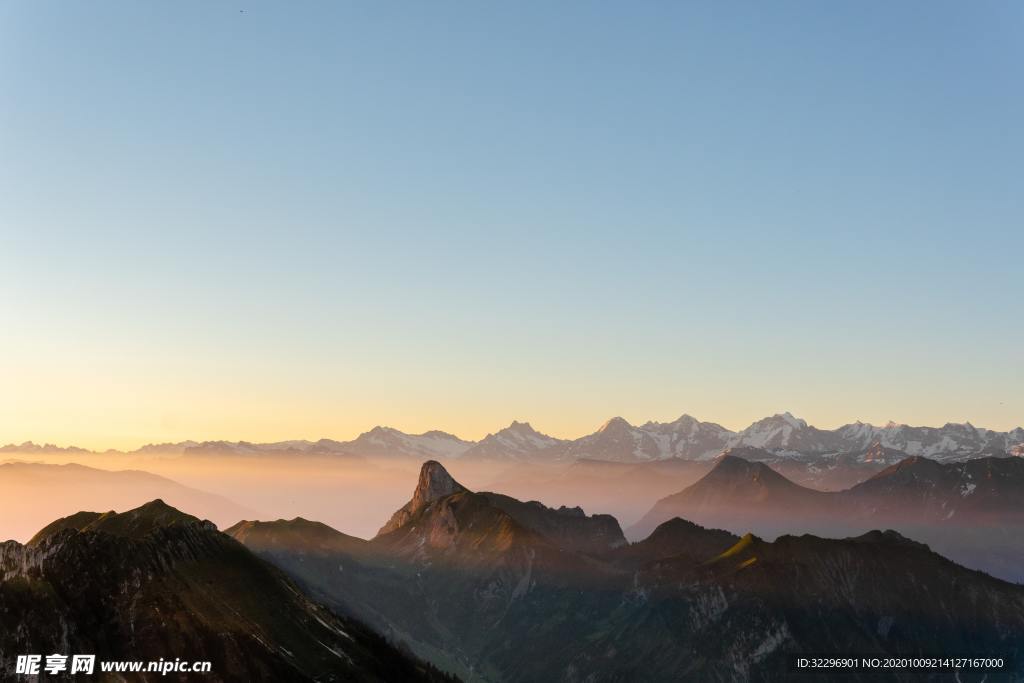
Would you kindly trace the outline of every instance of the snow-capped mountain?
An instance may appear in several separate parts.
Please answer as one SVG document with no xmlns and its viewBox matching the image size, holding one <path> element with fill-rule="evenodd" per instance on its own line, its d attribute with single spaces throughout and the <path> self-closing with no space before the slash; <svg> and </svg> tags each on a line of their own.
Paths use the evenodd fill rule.
<svg viewBox="0 0 1024 683">
<path fill-rule="evenodd" d="M 804 420 L 795 417 L 787 411 L 759 420 L 731 437 L 727 446 L 731 448 L 746 446 L 778 452 L 807 453 L 824 453 L 842 450 L 839 446 L 839 441 L 834 432 L 820 430 L 810 425 Z"/>
<path fill-rule="evenodd" d="M 165 444 L 153 447 L 146 446 L 134 452 L 143 455 L 156 455 L 179 454 L 191 457 L 198 457 L 211 455 L 255 456 L 274 455 L 286 453 L 301 453 L 310 451 L 314 442 L 304 441 L 294 441 L 263 443 L 256 443 L 245 441 L 230 441 L 218 440 L 195 443 L 190 441 L 182 444 Z"/>
<path fill-rule="evenodd" d="M 53 444 L 37 444 L 31 441 L 29 441 L 19 444 L 8 444 L 0 447 L 0 453 L 43 454 L 78 454 L 91 452 L 88 450 L 74 446 L 64 447 L 57 446 Z"/>
<path fill-rule="evenodd" d="M 475 443 L 438 430 L 411 435 L 389 427 L 378 426 L 350 441 L 323 439 L 317 441 L 297 440 L 262 443 L 218 441 L 169 443 L 144 446 L 130 453 L 137 455 L 201 455 L 206 454 L 265 455 L 310 454 L 373 458 L 393 456 L 426 459 L 447 459 L 463 457 L 493 460 L 557 462 L 584 459 L 634 463 L 673 459 L 709 461 L 727 449 L 747 447 L 765 450 L 778 460 L 789 458 L 813 465 L 827 457 L 834 466 L 854 459 L 858 464 L 888 464 L 897 453 L 947 462 L 996 455 L 1024 456 L 1024 427 L 1002 432 L 962 423 L 948 423 L 941 427 L 913 427 L 892 422 L 882 427 L 856 421 L 833 430 L 819 429 L 786 411 L 757 421 L 737 433 L 712 422 L 703 422 L 685 414 L 671 422 L 647 422 L 636 427 L 620 417 L 613 417 L 592 434 L 568 441 L 537 432 L 529 423 L 517 421 Z M 24 454 L 39 453 L 77 454 L 90 452 L 76 447 L 41 446 L 30 443 L 0 447 L 0 452 Z"/>
<path fill-rule="evenodd" d="M 349 442 L 341 442 L 341 447 L 346 451 L 363 457 L 388 456 L 403 456 L 432 459 L 437 458 L 457 458 L 464 454 L 474 444 L 448 433 L 435 430 L 416 435 L 411 435 L 389 427 L 378 426 Z"/>
<path fill-rule="evenodd" d="M 420 459 L 457 458 L 474 444 L 442 431 L 429 431 L 422 434 L 408 434 L 389 427 L 378 426 L 350 441 L 339 441 L 331 439 L 321 439 L 317 441 L 293 440 L 265 443 L 253 443 L 245 441 L 231 442 L 227 441 L 187 442 L 180 444 L 164 444 L 157 446 L 146 446 L 134 452 L 138 454 L 171 454 L 180 453 L 187 456 L 222 455 L 248 456 L 324 455 L 372 458 L 404 457 Z"/>
<path fill-rule="evenodd" d="M 493 434 L 489 434 L 466 451 L 463 457 L 467 458 L 498 459 L 506 459 L 519 460 L 531 458 L 541 452 L 563 445 L 565 441 L 538 432 L 527 422 L 513 421 L 510 425 Z"/>
<path fill-rule="evenodd" d="M 868 448 L 872 443 L 880 443 L 883 447 L 901 451 L 913 456 L 923 456 L 939 460 L 950 461 L 983 454 L 1000 453 L 1012 453 L 1014 448 L 1024 443 L 1024 429 L 1018 428 L 1008 432 L 1001 432 L 975 427 L 970 423 L 948 423 L 941 428 L 927 427 L 916 427 L 890 422 L 882 428 L 858 422 L 838 428 L 834 433 L 839 436 L 842 450 L 851 451 Z"/>
<path fill-rule="evenodd" d="M 896 455 L 921 455 L 942 461 L 962 460 L 996 454 L 1021 455 L 1024 451 L 1024 429 L 1001 432 L 975 427 L 969 423 L 948 423 L 941 428 L 913 427 L 891 423 L 883 427 L 860 423 L 849 424 L 834 430 L 819 429 L 786 411 L 760 420 L 738 432 L 733 432 L 715 423 L 699 421 L 687 415 L 669 423 L 649 422 L 637 428 L 621 418 L 613 418 L 594 434 L 569 442 L 556 452 L 559 457 L 567 459 L 584 458 L 625 462 L 635 462 L 676 458 L 707 461 L 727 449 L 747 447 L 766 451 L 779 459 L 791 457 L 810 462 L 842 454 L 854 455 L 857 462 L 883 464 L 893 462 Z"/>
<path fill-rule="evenodd" d="M 608 421 L 595 433 L 570 442 L 558 452 L 559 457 L 573 460 L 582 458 L 620 462 L 663 460 L 672 458 L 695 459 L 706 459 L 712 457 L 723 449 L 732 433 L 719 425 L 700 421 L 688 415 L 684 415 L 670 423 L 648 422 L 640 426 L 634 426 L 621 417 L 615 417 Z"/>
<path fill-rule="evenodd" d="M 639 428 L 651 435 L 658 443 L 662 458 L 681 458 L 689 460 L 705 460 L 718 454 L 725 447 L 733 433 L 720 425 L 712 422 L 703 422 L 685 413 L 675 421 L 667 423 L 648 422 Z"/>
<path fill-rule="evenodd" d="M 656 460 L 668 457 L 659 447 L 659 442 L 647 431 L 633 426 L 621 417 L 614 417 L 602 425 L 597 432 L 568 443 L 558 454 L 559 458 L 573 460 L 584 458 L 617 462 L 630 462 Z"/>
</svg>

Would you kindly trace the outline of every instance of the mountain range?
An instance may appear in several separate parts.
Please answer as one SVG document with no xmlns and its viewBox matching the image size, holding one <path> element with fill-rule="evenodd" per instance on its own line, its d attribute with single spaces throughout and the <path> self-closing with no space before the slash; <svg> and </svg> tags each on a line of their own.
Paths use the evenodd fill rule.
<svg viewBox="0 0 1024 683">
<path fill-rule="evenodd" d="M 895 529 L 929 543 L 941 553 L 969 567 L 981 569 L 1010 580 L 1024 581 L 1024 460 L 1016 457 L 986 457 L 960 462 L 943 463 L 919 456 L 904 458 L 865 480 L 842 491 L 823 492 L 794 483 L 763 461 L 771 455 L 759 449 L 744 447 L 727 450 L 708 474 L 682 490 L 661 499 L 627 533 L 630 538 L 643 539 L 660 524 L 675 517 L 737 531 L 751 530 L 769 536 L 799 531 L 834 536 L 882 528 Z"/>
<path fill-rule="evenodd" d="M 813 653 L 850 653 L 900 656 L 960 652 L 1006 657 L 1018 678 L 1024 671 L 1024 588 L 959 566 L 895 531 L 873 531 L 842 539 L 782 535 L 774 541 L 709 528 L 678 518 L 667 519 L 638 543 L 627 543 L 615 519 L 473 491 L 454 480 L 439 461 L 424 463 L 412 497 L 370 541 L 360 541 L 307 521 L 243 522 L 225 531 L 304 585 L 316 599 L 343 613 L 353 614 L 443 669 L 477 681 L 788 681 L 790 656 Z M 793 495 L 795 484 L 772 478 L 770 468 L 731 456 L 716 465 L 711 483 L 737 497 L 744 492 L 728 485 L 734 470 L 743 478 L 767 478 L 765 498 Z M 869 676 L 850 673 L 843 680 L 873 680 Z M 917 680 L 897 673 L 892 680 Z"/>
<path fill-rule="evenodd" d="M 621 462 L 641 462 L 670 459 L 709 460 L 725 449 L 750 446 L 784 457 L 863 454 L 876 446 L 906 455 L 943 460 L 956 460 L 994 454 L 1024 455 L 1024 427 L 1002 432 L 975 427 L 969 423 L 948 423 L 941 427 L 915 427 L 893 423 L 879 427 L 857 421 L 832 430 L 819 429 L 787 412 L 762 419 L 737 432 L 712 422 L 703 422 L 686 414 L 668 423 L 650 422 L 636 426 L 619 417 L 611 418 L 594 433 L 570 441 L 541 434 L 528 423 L 515 422 L 475 443 L 439 430 L 410 435 L 389 427 L 376 427 L 348 442 L 323 439 L 316 441 L 298 440 L 264 443 L 218 441 L 151 444 L 136 450 L 131 454 L 198 455 L 206 453 L 231 453 L 245 455 L 304 453 L 372 458 L 399 457 L 422 459 L 452 459 L 560 462 L 583 458 Z M 0 452 L 71 454 L 86 453 L 85 449 L 27 444 L 2 446 Z"/>
<path fill-rule="evenodd" d="M 308 599 L 290 579 L 215 527 L 156 500 L 122 514 L 83 512 L 52 522 L 24 546 L 12 541 L 0 544 L 0 649 L 0 680 L 13 676 L 15 656 L 26 653 L 96 654 L 98 662 L 111 660 L 152 661 L 174 657 L 212 663 L 209 680 L 352 681 L 439 681 L 447 679 L 435 669 L 398 650 L 358 621 L 339 615 Z M 122 675 L 102 674 L 97 662 L 96 677 L 100 680 L 126 680 Z M 131 680 L 148 680 L 146 674 Z"/>
</svg>

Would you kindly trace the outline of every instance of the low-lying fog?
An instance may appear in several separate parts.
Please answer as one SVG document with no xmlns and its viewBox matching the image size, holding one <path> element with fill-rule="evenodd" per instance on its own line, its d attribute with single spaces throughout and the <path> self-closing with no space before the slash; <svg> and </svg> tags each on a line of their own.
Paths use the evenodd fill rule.
<svg viewBox="0 0 1024 683">
<path fill-rule="evenodd" d="M 300 517 L 320 521 L 349 534 L 369 539 L 412 494 L 422 461 L 411 459 L 373 459 L 288 453 L 244 456 L 205 453 L 201 455 L 147 455 L 93 454 L 73 455 L 6 454 L 0 468 L 0 539 L 26 540 L 52 520 L 83 510 L 100 511 L 129 509 L 156 498 L 225 527 L 243 518 L 267 520 Z M 448 460 L 443 463 L 456 479 L 472 490 L 490 490 L 552 506 L 582 507 L 586 512 L 614 514 L 624 529 L 641 517 L 657 499 L 686 487 L 705 473 L 711 464 L 680 463 L 645 467 L 585 462 L 554 465 L 515 465 Z"/>
</svg>

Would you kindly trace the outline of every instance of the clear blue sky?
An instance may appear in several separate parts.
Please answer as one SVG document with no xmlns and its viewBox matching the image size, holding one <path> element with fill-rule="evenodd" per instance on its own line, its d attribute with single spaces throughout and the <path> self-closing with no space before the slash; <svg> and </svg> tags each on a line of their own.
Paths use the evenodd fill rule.
<svg viewBox="0 0 1024 683">
<path fill-rule="evenodd" d="M 824 428 L 853 420 L 940 423 L 953 419 L 1003 429 L 1024 422 L 1024 274 L 1024 4 L 1017 2 L 453 3 L 54 2 L 0 1 L 0 351 L 0 441 L 32 439 L 117 447 L 164 439 L 346 437 L 381 422 L 412 431 L 436 427 L 476 438 L 518 417 L 556 435 L 578 436 L 615 413 L 634 421 L 673 418 L 684 411 L 737 428 L 767 413 L 789 410 Z"/>
</svg>

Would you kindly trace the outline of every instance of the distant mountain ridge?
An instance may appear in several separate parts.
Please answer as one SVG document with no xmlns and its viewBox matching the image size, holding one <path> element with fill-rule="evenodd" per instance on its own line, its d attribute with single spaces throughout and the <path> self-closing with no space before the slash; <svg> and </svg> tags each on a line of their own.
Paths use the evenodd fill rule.
<svg viewBox="0 0 1024 683">
<path fill-rule="evenodd" d="M 737 432 L 713 422 L 701 421 L 687 414 L 667 423 L 650 421 L 638 426 L 614 416 L 592 434 L 569 440 L 544 435 L 526 422 L 513 421 L 510 425 L 475 442 L 438 430 L 411 435 L 390 427 L 378 426 L 349 441 L 323 440 L 294 440 L 265 443 L 218 441 L 149 444 L 129 453 L 141 455 L 201 455 L 205 453 L 231 453 L 241 455 L 265 455 L 299 453 L 374 458 L 399 457 L 422 459 L 472 459 L 506 461 L 570 461 L 585 459 L 624 462 L 641 462 L 672 459 L 709 460 L 728 448 L 747 447 L 761 448 L 778 456 L 819 456 L 866 452 L 875 447 L 910 455 L 948 461 L 994 454 L 1024 455 L 1024 428 L 1020 427 L 1004 432 L 976 427 L 970 423 L 948 423 L 940 427 L 916 427 L 891 422 L 881 427 L 857 421 L 832 430 L 819 429 L 785 411 L 759 420 Z M 41 446 L 28 442 L 0 447 L 0 453 L 84 454 L 90 451 L 74 447 Z"/>
<path fill-rule="evenodd" d="M 183 485 L 169 478 L 134 469 L 113 471 L 100 469 L 77 463 L 49 464 L 30 462 L 0 463 L 0 540 L 9 538 L 25 540 L 58 515 L 68 515 L 84 509 L 127 510 L 157 498 L 223 525 L 231 524 L 241 517 L 250 517 L 258 514 L 255 510 L 218 495 Z"/>
<path fill-rule="evenodd" d="M 825 535 L 851 535 L 878 528 L 894 529 L 924 541 L 957 562 L 1014 581 L 1024 581 L 1024 462 L 1018 457 L 984 457 L 961 462 L 940 462 L 919 456 L 906 457 L 861 482 L 840 491 L 820 491 L 794 483 L 763 461 L 772 456 L 762 449 L 744 447 L 727 450 L 710 472 L 692 485 L 657 501 L 645 516 L 626 531 L 631 539 L 643 539 L 664 522 L 676 517 L 737 532 L 748 530 L 764 535 L 801 531 Z"/>
</svg>

